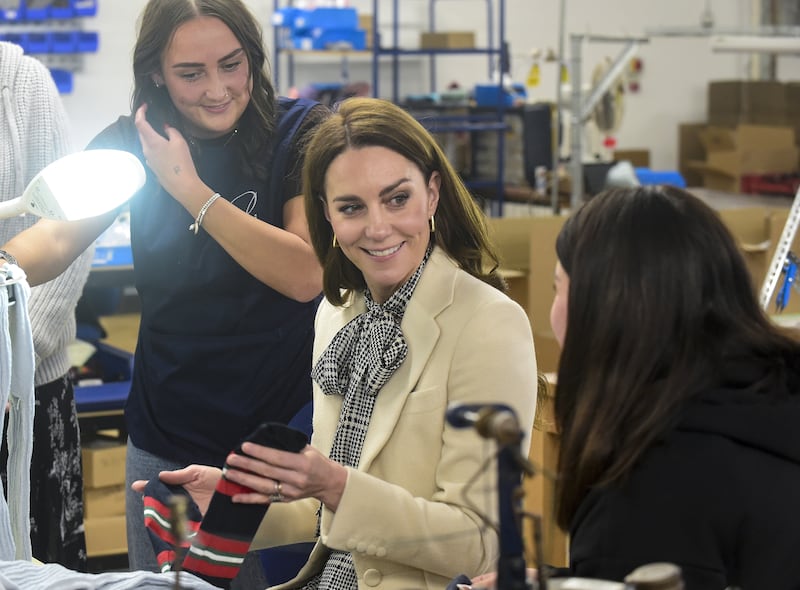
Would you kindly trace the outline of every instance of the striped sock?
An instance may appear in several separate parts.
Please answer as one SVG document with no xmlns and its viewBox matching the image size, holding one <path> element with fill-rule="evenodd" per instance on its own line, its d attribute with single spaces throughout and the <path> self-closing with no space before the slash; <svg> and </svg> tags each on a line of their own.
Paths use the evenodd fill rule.
<svg viewBox="0 0 800 590">
<path fill-rule="evenodd" d="M 186 491 L 180 486 L 167 485 L 156 479 L 148 482 L 144 491 L 144 523 L 153 546 L 160 571 L 170 571 L 175 558 L 176 537 L 172 527 L 171 516 L 170 498 L 175 495 L 182 495 L 188 498 L 187 515 L 186 538 L 181 544 L 182 553 L 186 551 L 199 528 L 202 517 L 197 506 L 191 499 Z"/>
<path fill-rule="evenodd" d="M 231 497 L 237 494 L 253 492 L 250 488 L 231 482 L 223 476 L 218 482 L 206 513 L 201 519 L 199 509 L 190 497 L 187 508 L 188 542 L 182 545 L 183 550 L 187 548 L 181 569 L 193 573 L 219 588 L 228 588 L 240 569 L 251 542 L 268 508 L 269 504 L 234 504 Z M 171 568 L 176 556 L 175 547 L 175 536 L 170 523 L 169 497 L 174 494 L 189 495 L 181 486 L 169 486 L 157 480 L 150 480 L 145 488 L 145 523 L 155 550 L 159 565 L 164 572 Z M 278 423 L 266 423 L 246 439 L 266 446 L 299 452 L 308 442 L 304 433 Z"/>
</svg>

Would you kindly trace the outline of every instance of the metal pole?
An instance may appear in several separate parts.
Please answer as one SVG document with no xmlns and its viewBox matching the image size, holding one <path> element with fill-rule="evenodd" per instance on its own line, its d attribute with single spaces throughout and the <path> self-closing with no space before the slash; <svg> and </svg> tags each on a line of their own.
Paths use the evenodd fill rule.
<svg viewBox="0 0 800 590">
<path fill-rule="evenodd" d="M 609 91 L 618 78 L 624 71 L 633 55 L 637 52 L 638 48 L 639 40 L 631 39 L 626 44 L 622 52 L 617 56 L 612 64 L 595 86 L 587 100 L 582 102 L 580 114 L 580 118 L 581 124 L 585 123 L 591 116 L 595 108 L 602 98 L 605 93 Z"/>
<path fill-rule="evenodd" d="M 521 502 L 518 492 L 521 485 L 522 473 L 515 451 L 508 445 L 504 445 L 499 450 L 497 458 L 498 472 L 498 491 L 500 526 L 500 553 L 497 569 L 497 590 L 526 590 L 526 570 L 520 520 Z"/>
<path fill-rule="evenodd" d="M 576 210 L 583 201 L 583 170 L 582 159 L 583 155 L 582 140 L 583 121 L 581 119 L 581 89 L 582 85 L 581 66 L 581 55 L 583 39 L 583 35 L 573 34 L 571 38 L 571 69 L 570 73 L 571 83 L 570 143 L 571 155 L 570 165 L 571 175 L 571 193 L 570 206 L 572 211 Z"/>
<path fill-rule="evenodd" d="M 561 0 L 560 7 L 559 35 L 556 74 L 556 103 L 554 129 L 551 129 L 551 136 L 555 138 L 552 142 L 551 199 L 552 213 L 558 215 L 560 212 L 559 185 L 558 171 L 560 163 L 560 143 L 562 124 L 562 69 L 565 64 L 564 57 L 566 0 Z"/>
</svg>

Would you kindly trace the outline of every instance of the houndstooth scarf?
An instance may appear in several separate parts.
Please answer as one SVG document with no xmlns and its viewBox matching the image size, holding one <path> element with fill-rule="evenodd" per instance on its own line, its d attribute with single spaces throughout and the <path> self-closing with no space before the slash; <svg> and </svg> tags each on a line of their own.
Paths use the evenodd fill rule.
<svg viewBox="0 0 800 590">
<path fill-rule="evenodd" d="M 408 348 L 400 326 L 404 313 L 432 250 L 430 245 L 420 265 L 409 279 L 382 305 L 374 301 L 368 289 L 365 293 L 366 311 L 349 322 L 336 334 L 312 370 L 312 377 L 326 395 L 343 395 L 344 399 L 331 451 L 330 458 L 346 466 L 357 467 L 373 411 L 375 400 L 381 389 L 405 360 Z M 306 590 L 339 590 L 357 588 L 357 577 L 350 552 L 332 551 L 322 572 L 305 585 Z"/>
</svg>

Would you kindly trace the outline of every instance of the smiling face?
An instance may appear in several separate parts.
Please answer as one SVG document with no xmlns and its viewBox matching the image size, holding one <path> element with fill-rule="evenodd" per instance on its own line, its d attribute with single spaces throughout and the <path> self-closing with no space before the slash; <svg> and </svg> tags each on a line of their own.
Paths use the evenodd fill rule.
<svg viewBox="0 0 800 590">
<path fill-rule="evenodd" d="M 417 166 L 399 154 L 386 148 L 374 146 L 347 150 L 333 160 L 325 176 L 326 214 L 342 252 L 362 273 L 375 301 L 383 303 L 410 277 L 422 261 L 430 239 L 429 218 L 435 213 L 438 202 L 440 177 L 435 171 L 427 181 Z"/>
<path fill-rule="evenodd" d="M 569 287 L 569 277 L 559 262 L 557 262 L 554 277 L 554 288 L 555 292 L 550 314 L 550 321 L 553 332 L 559 346 L 563 347 L 564 340 L 567 327 L 567 310 Z"/>
<path fill-rule="evenodd" d="M 241 44 L 228 26 L 216 17 L 201 16 L 188 21 L 177 28 L 163 56 L 160 74 L 154 75 L 154 82 L 165 85 L 175 106 L 183 118 L 189 133 L 199 138 L 209 138 L 221 136 L 233 131 L 249 103 L 252 87 L 249 63 Z"/>
</svg>

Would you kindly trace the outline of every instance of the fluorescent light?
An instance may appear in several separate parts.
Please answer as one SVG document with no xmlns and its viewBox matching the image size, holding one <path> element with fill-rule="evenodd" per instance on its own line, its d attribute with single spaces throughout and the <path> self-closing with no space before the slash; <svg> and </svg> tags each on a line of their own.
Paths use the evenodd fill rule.
<svg viewBox="0 0 800 590">
<path fill-rule="evenodd" d="M 800 55 L 800 37 L 755 35 L 719 35 L 710 37 L 711 49 L 716 52 L 740 52 L 780 54 L 795 54 Z"/>
</svg>

